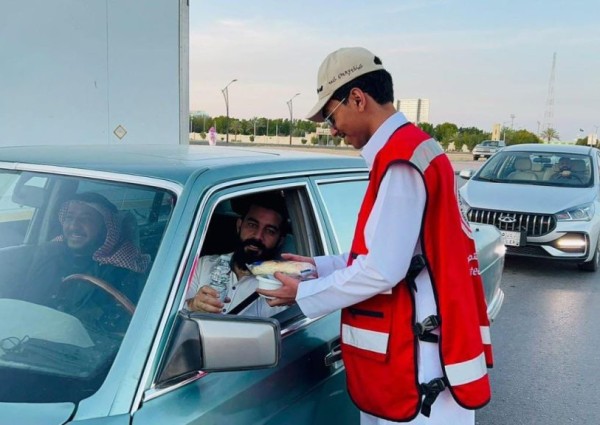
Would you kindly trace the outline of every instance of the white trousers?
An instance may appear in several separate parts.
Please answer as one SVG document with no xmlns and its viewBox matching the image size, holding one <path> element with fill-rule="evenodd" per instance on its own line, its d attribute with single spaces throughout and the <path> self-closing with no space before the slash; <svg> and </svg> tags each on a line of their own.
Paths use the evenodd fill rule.
<svg viewBox="0 0 600 425">
<path fill-rule="evenodd" d="M 431 414 L 429 418 L 421 414 L 409 422 L 401 422 L 415 425 L 474 425 L 475 421 L 475 411 L 465 409 L 458 405 L 447 389 L 439 394 L 432 406 L 431 410 Z M 399 422 L 394 422 L 383 419 L 361 412 L 360 415 L 360 425 L 386 425 L 399 424 Z"/>
</svg>

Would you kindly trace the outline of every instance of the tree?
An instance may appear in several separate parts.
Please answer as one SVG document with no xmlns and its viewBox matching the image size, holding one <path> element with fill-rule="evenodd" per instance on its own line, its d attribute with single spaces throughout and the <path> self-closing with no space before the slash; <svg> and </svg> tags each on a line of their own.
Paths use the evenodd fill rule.
<svg viewBox="0 0 600 425">
<path fill-rule="evenodd" d="M 418 123 L 417 126 L 422 130 L 430 135 L 433 135 L 434 131 L 434 127 L 432 124 L 428 123 Z"/>
<path fill-rule="evenodd" d="M 237 119 L 232 119 L 230 123 L 230 130 L 234 135 L 234 141 L 238 140 L 237 139 L 237 135 L 240 134 L 242 127 L 242 123 Z"/>
<path fill-rule="evenodd" d="M 445 149 L 446 149 L 449 143 L 454 139 L 459 128 L 455 124 L 446 122 L 435 126 L 433 133 L 433 137 L 440 142 Z"/>
<path fill-rule="evenodd" d="M 465 144 L 470 152 L 476 145 L 480 143 L 484 140 L 490 140 L 491 134 L 484 131 L 475 127 L 460 127 L 450 141 L 454 141 L 455 148 L 460 150 Z"/>
<path fill-rule="evenodd" d="M 557 140 L 560 138 L 559 133 L 554 129 L 550 127 L 546 129 L 540 134 L 542 138 L 548 142 L 549 142 L 556 139 Z"/>
<path fill-rule="evenodd" d="M 523 130 L 510 131 L 510 138 L 507 138 L 506 143 L 508 145 L 512 145 L 528 143 L 541 143 L 541 139 L 533 133 L 522 129 Z"/>
</svg>

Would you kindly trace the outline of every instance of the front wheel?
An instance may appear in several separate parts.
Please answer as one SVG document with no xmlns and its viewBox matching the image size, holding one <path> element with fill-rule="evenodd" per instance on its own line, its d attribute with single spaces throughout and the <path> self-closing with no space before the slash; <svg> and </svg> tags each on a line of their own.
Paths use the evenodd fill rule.
<svg viewBox="0 0 600 425">
<path fill-rule="evenodd" d="M 591 260 L 583 263 L 578 264 L 578 268 L 583 271 L 596 272 L 600 267 L 600 236 L 597 242 L 595 251 L 594 255 Z"/>
</svg>

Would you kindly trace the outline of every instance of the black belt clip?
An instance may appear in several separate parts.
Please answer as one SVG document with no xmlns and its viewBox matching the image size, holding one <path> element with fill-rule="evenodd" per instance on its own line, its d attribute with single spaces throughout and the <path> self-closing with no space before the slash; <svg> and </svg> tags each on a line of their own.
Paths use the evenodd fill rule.
<svg viewBox="0 0 600 425">
<path fill-rule="evenodd" d="M 432 333 L 431 331 L 439 327 L 441 323 L 439 316 L 435 315 L 431 315 L 426 318 L 421 322 L 417 322 L 414 326 L 414 331 L 416 335 L 421 341 L 427 342 L 438 343 L 439 339 L 438 335 Z"/>
<path fill-rule="evenodd" d="M 430 417 L 432 404 L 434 403 L 440 393 L 445 390 L 448 386 L 446 378 L 436 378 L 427 383 L 420 384 L 421 394 L 425 396 L 425 397 L 422 403 L 421 412 L 425 417 Z"/>
<path fill-rule="evenodd" d="M 417 289 L 415 279 L 419 274 L 426 266 L 426 261 L 424 255 L 420 254 L 416 254 L 418 255 L 413 256 L 408 270 L 405 279 L 414 291 L 417 292 Z"/>
</svg>

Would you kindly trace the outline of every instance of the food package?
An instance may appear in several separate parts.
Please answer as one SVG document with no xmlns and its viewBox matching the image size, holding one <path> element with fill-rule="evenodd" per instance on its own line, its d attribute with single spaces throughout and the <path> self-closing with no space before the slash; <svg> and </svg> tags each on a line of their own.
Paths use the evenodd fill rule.
<svg viewBox="0 0 600 425">
<path fill-rule="evenodd" d="M 281 272 L 294 277 L 304 280 L 312 279 L 317 277 L 316 267 L 312 263 L 293 261 L 284 261 L 271 260 L 267 261 L 261 261 L 250 264 L 247 265 L 251 273 L 256 276 L 268 277 L 271 278 L 275 272 Z"/>
</svg>

